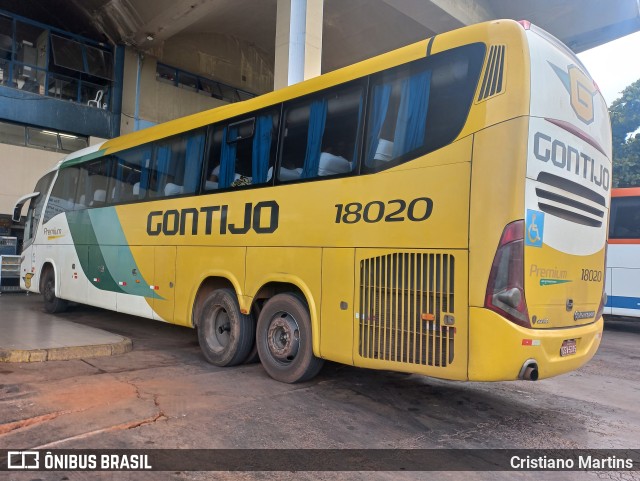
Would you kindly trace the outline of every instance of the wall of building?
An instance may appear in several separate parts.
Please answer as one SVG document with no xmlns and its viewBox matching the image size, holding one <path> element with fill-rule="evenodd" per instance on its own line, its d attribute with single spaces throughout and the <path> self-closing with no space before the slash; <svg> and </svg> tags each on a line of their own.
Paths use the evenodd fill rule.
<svg viewBox="0 0 640 481">
<path fill-rule="evenodd" d="M 244 41 L 232 36 L 212 33 L 202 33 L 188 34 L 184 33 L 174 36 L 161 47 L 154 52 L 162 62 L 227 84 L 234 87 L 258 94 L 262 94 L 272 91 L 274 83 L 273 57 L 249 42 Z"/>
<path fill-rule="evenodd" d="M 138 69 L 138 54 L 132 47 L 125 51 L 122 112 L 121 123 L 121 134 L 135 131 L 136 127 L 163 122 L 226 104 L 226 102 L 210 97 L 157 80 L 156 71 L 158 61 L 191 73 L 215 80 L 246 91 L 259 94 L 273 90 L 273 61 L 268 54 L 249 43 L 231 36 L 206 33 L 208 34 L 188 34 L 176 35 L 149 54 L 142 54 L 140 74 L 140 97 L 138 101 L 138 122 L 136 122 L 136 100 Z"/>
<path fill-rule="evenodd" d="M 0 144 L 0 172 L 2 172 L 0 194 L 0 216 L 11 216 L 16 202 L 20 197 L 33 191 L 35 184 L 48 170 L 52 168 L 64 157 L 69 154 L 64 153 L 7 144 Z M 90 145 L 94 145 L 105 140 L 93 136 L 89 141 Z M 26 208 L 23 208 L 23 216 L 26 212 Z"/>
<path fill-rule="evenodd" d="M 249 43 L 228 35 L 210 34 L 184 34 L 175 36 L 153 51 L 154 55 L 146 54 L 141 57 L 139 83 L 138 89 L 139 53 L 131 48 L 125 49 L 121 116 L 120 121 L 121 135 L 145 126 L 163 122 L 223 105 L 228 102 L 157 80 L 156 72 L 158 61 L 191 73 L 215 80 L 246 91 L 259 94 L 271 91 L 273 87 L 273 60 L 268 54 Z M 0 216 L 11 215 L 16 200 L 32 190 L 38 179 L 67 154 L 6 144 L 0 144 L 0 168 L 2 172 L 0 195 Z M 102 140 L 94 137 L 89 140 L 93 144 Z M 39 111 L 33 111 L 34 116 L 42 115 Z M 28 123 L 39 124 L 31 119 Z"/>
<path fill-rule="evenodd" d="M 0 189 L 0 214 L 8 215 L 12 214 L 15 203 L 21 196 L 32 192 L 37 180 L 49 169 L 55 166 L 57 162 L 68 154 L 5 144 L 0 144 L 0 172 L 2 172 L 2 189 Z"/>
<path fill-rule="evenodd" d="M 156 79 L 157 58 L 145 54 L 141 58 L 138 118 L 144 125 L 148 123 L 156 124 L 226 104 L 226 102 L 162 82 Z M 138 69 L 138 53 L 132 49 L 127 49 L 125 53 L 123 92 L 121 120 L 121 135 L 131 132 L 136 130 L 136 104 Z"/>
</svg>

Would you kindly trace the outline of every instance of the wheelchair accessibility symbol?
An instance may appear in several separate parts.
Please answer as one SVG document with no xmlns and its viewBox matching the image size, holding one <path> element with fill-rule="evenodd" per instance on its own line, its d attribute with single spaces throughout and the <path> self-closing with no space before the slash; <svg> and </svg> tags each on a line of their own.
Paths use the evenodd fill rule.
<svg viewBox="0 0 640 481">
<path fill-rule="evenodd" d="M 542 247 L 544 234 L 544 214 L 545 213 L 533 210 L 527 210 L 526 222 L 525 245 L 536 247 Z"/>
</svg>

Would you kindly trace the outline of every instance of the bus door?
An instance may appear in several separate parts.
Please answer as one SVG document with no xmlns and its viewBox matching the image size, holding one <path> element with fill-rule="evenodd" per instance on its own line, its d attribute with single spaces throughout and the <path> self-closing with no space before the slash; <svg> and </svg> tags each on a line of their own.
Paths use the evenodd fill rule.
<svg viewBox="0 0 640 481">
<path fill-rule="evenodd" d="M 377 249 L 356 249 L 355 269 L 356 291 L 355 296 L 354 357 L 355 365 L 371 368 L 420 373 L 428 376 L 467 380 L 468 323 L 468 252 L 464 250 L 434 251 L 429 250 L 393 251 Z"/>
</svg>

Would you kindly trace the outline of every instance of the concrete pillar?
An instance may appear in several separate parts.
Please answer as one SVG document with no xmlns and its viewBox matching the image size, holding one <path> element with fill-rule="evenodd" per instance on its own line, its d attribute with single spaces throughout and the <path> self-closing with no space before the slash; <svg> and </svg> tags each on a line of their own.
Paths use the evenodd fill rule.
<svg viewBox="0 0 640 481">
<path fill-rule="evenodd" d="M 278 0 L 277 7 L 277 15 L 274 78 L 274 89 L 278 89 L 321 74 L 322 39 L 323 19 L 323 0 Z"/>
</svg>

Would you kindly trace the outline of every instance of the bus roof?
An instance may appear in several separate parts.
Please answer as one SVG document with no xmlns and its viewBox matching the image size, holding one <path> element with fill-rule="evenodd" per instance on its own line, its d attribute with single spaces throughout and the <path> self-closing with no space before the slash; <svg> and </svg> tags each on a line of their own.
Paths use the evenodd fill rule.
<svg viewBox="0 0 640 481">
<path fill-rule="evenodd" d="M 481 23 L 450 31 L 342 68 L 254 98 L 218 107 L 179 118 L 108 140 L 102 144 L 97 152 L 83 153 L 84 149 L 63 159 L 62 166 L 74 165 L 107 154 L 112 153 L 201 127 L 249 112 L 256 111 L 305 95 L 369 75 L 428 56 L 432 53 L 436 53 L 474 42 L 491 42 L 491 32 L 498 28 L 505 32 L 510 30 L 525 40 L 525 29 L 523 25 L 513 20 L 506 19 Z"/>
<path fill-rule="evenodd" d="M 71 163 L 76 163 L 77 159 L 82 159 L 82 161 L 90 160 L 91 158 L 95 158 L 103 155 L 103 151 L 102 146 L 108 141 L 103 141 L 98 143 L 84 148 L 74 152 L 67 155 L 58 163 L 56 167 L 60 167 L 64 164 Z"/>
</svg>

